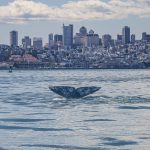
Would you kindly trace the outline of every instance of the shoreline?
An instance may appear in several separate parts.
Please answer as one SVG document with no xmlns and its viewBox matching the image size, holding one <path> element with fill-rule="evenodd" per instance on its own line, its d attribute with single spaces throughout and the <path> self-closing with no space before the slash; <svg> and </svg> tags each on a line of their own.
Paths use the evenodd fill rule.
<svg viewBox="0 0 150 150">
<path fill-rule="evenodd" d="M 149 70 L 150 68 L 14 68 L 11 70 L 15 70 L 13 71 L 17 70 L 32 71 L 39 71 L 42 70 L 40 71 L 45 70 Z M 0 70 L 8 70 L 9 72 L 9 68 L 0 68 Z"/>
</svg>

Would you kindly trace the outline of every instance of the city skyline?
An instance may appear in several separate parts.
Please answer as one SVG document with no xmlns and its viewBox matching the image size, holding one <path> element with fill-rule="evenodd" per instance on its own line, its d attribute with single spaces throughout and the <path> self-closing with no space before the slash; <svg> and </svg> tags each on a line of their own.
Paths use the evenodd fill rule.
<svg viewBox="0 0 150 150">
<path fill-rule="evenodd" d="M 8 36 L 9 42 L 7 45 L 13 46 L 14 45 L 26 47 L 24 44 L 25 41 L 24 41 L 26 38 L 28 45 L 29 46 L 34 45 L 34 40 L 36 39 L 40 39 L 41 42 L 42 40 L 42 44 L 43 46 L 48 44 L 53 45 L 54 43 L 52 42 L 57 41 L 59 44 L 60 40 L 60 38 L 64 45 L 68 47 L 70 45 L 77 44 L 78 42 L 78 35 L 79 37 L 79 38 L 83 36 L 87 36 L 91 34 L 95 36 L 96 39 L 92 39 L 95 41 L 95 40 L 99 40 L 95 43 L 99 43 L 99 41 L 100 39 L 103 43 L 103 38 L 107 38 L 111 40 L 120 41 L 120 39 L 123 43 L 121 44 L 129 44 L 131 41 L 131 43 L 136 40 L 142 40 L 144 35 L 145 36 L 148 35 L 148 39 L 150 34 L 146 32 L 143 31 L 139 39 L 137 38 L 136 34 L 133 34 L 129 26 L 124 26 L 120 29 L 122 32 L 123 33 L 116 34 L 114 38 L 113 37 L 110 33 L 106 33 L 102 35 L 100 35 L 93 30 L 86 30 L 88 29 L 84 26 L 81 26 L 75 34 L 74 29 L 74 25 L 72 24 L 67 24 L 69 25 L 63 24 L 62 33 L 63 34 L 51 33 L 47 34 L 47 38 L 45 42 L 44 39 L 44 38 L 39 36 L 35 36 L 31 37 L 28 35 L 27 34 L 22 37 L 19 38 L 19 33 L 17 30 L 13 30 L 9 32 L 9 38 Z M 86 32 L 84 34 L 81 32 Z M 1 44 L 6 44 L 4 43 L 0 43 Z M 79 35 L 79 34 L 83 34 L 83 35 Z M 67 40 L 66 42 L 63 40 Z M 59 37 L 60 35 L 61 37 Z M 58 39 L 56 39 L 57 37 Z M 90 38 L 89 40 L 91 40 Z M 15 34 L 12 34 L 13 33 Z M 109 36 L 111 37 L 108 37 Z"/>
<path fill-rule="evenodd" d="M 16 29 L 19 33 L 19 38 L 20 39 L 25 36 L 30 36 L 31 38 L 36 37 L 42 37 L 44 42 L 47 43 L 49 33 L 62 34 L 62 30 L 63 24 L 74 24 L 74 34 L 78 32 L 78 31 L 81 26 L 85 26 L 88 30 L 92 29 L 101 36 L 105 34 L 110 34 L 115 39 L 117 34 L 122 34 L 121 30 L 123 26 L 130 26 L 131 30 L 131 34 L 136 34 L 136 39 L 141 39 L 142 32 L 150 33 L 150 27 L 149 29 L 150 19 L 149 20 L 150 12 L 150 2 L 147 0 L 142 1 L 138 0 L 129 1 L 117 0 L 117 4 L 115 0 L 109 0 L 105 1 L 101 0 L 88 0 L 88 2 L 84 0 L 73 1 L 69 2 L 68 0 L 51 1 L 45 0 L 1 0 L 0 5 L 0 12 L 1 10 L 0 18 L 0 43 L 9 44 L 9 32 Z M 19 44 L 22 42 L 19 40 Z M 121 12 L 118 10 L 122 10 Z"/>
</svg>

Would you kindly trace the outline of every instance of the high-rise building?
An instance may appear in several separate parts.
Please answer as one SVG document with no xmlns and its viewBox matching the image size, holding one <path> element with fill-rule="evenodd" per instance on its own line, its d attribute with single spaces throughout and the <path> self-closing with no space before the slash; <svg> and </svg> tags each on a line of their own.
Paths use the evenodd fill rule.
<svg viewBox="0 0 150 150">
<path fill-rule="evenodd" d="M 63 43 L 64 47 L 69 48 L 71 48 L 73 45 L 73 26 L 71 23 L 69 26 L 65 26 L 63 23 Z"/>
<path fill-rule="evenodd" d="M 122 35 L 118 34 L 117 35 L 117 40 L 114 40 L 114 44 L 117 45 L 115 46 L 122 45 Z"/>
<path fill-rule="evenodd" d="M 87 34 L 87 29 L 83 26 L 82 26 L 79 31 L 81 36 L 86 36 Z"/>
<path fill-rule="evenodd" d="M 18 32 L 16 31 L 11 31 L 10 34 L 10 46 L 14 47 L 18 46 Z"/>
<path fill-rule="evenodd" d="M 64 42 L 63 41 L 63 36 L 61 35 L 55 34 L 54 37 L 54 43 L 56 44 Z"/>
<path fill-rule="evenodd" d="M 112 39 L 111 36 L 112 35 L 106 34 L 102 36 L 102 46 L 106 48 L 111 46 Z"/>
<path fill-rule="evenodd" d="M 99 46 L 99 35 L 98 34 L 94 34 L 94 32 L 95 31 L 91 30 L 90 30 L 88 35 L 87 33 L 87 46 L 90 47 L 95 47 Z"/>
<path fill-rule="evenodd" d="M 50 49 L 52 46 L 53 46 L 54 42 L 53 34 L 52 33 L 48 35 L 48 45 Z"/>
<path fill-rule="evenodd" d="M 22 40 L 22 45 L 24 49 L 27 49 L 31 47 L 31 38 L 29 36 L 25 36 Z"/>
<path fill-rule="evenodd" d="M 122 30 L 122 43 L 125 44 L 129 44 L 130 42 L 130 27 L 126 26 L 124 26 Z"/>
<path fill-rule="evenodd" d="M 77 46 L 85 46 L 83 47 L 87 46 L 87 29 L 83 26 L 79 29 L 79 33 L 76 33 L 75 37 L 74 35 L 74 44 Z"/>
<path fill-rule="evenodd" d="M 77 46 L 83 46 L 82 41 L 81 42 L 82 37 L 80 33 L 76 33 L 76 35 L 74 37 L 74 44 Z"/>
<path fill-rule="evenodd" d="M 142 40 L 146 40 L 146 34 L 147 36 L 146 32 L 143 32 L 142 35 Z"/>
<path fill-rule="evenodd" d="M 142 40 L 146 41 L 150 41 L 150 34 L 148 34 L 145 32 L 143 32 L 142 35 Z"/>
<path fill-rule="evenodd" d="M 33 48 L 36 50 L 42 50 L 43 48 L 43 43 L 42 38 L 38 37 L 34 37 L 33 40 Z"/>
<path fill-rule="evenodd" d="M 118 33 L 117 37 L 117 41 L 122 41 L 122 35 L 119 35 Z"/>
<path fill-rule="evenodd" d="M 135 43 L 135 34 L 132 34 L 131 37 L 131 43 Z"/>
</svg>

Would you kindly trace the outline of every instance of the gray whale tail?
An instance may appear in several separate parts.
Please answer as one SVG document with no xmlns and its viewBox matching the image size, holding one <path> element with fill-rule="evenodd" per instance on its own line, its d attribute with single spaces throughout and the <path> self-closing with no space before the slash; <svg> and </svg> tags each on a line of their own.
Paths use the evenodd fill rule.
<svg viewBox="0 0 150 150">
<path fill-rule="evenodd" d="M 62 96 L 66 98 L 81 98 L 93 93 L 99 90 L 101 88 L 99 87 L 92 86 L 90 87 L 82 87 L 76 88 L 68 86 L 50 86 L 49 89 L 55 93 Z"/>
</svg>

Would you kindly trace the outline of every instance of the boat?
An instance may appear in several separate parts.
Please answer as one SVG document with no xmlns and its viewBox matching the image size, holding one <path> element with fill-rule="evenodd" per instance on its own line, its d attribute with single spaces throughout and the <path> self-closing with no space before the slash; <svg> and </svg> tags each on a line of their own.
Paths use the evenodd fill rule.
<svg viewBox="0 0 150 150">
<path fill-rule="evenodd" d="M 10 66 L 9 69 L 9 73 L 12 73 L 12 66 Z"/>
<path fill-rule="evenodd" d="M 55 93 L 66 98 L 81 98 L 91 94 L 99 90 L 101 87 L 89 86 L 91 87 L 81 87 L 77 88 L 69 86 L 50 86 L 49 89 Z"/>
</svg>

